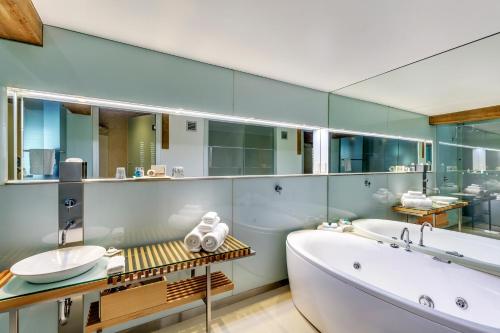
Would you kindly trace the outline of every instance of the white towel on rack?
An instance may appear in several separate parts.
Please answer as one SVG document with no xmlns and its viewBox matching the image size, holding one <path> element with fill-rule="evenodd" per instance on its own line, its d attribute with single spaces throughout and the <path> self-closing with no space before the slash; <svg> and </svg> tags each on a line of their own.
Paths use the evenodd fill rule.
<svg viewBox="0 0 500 333">
<path fill-rule="evenodd" d="M 404 207 L 413 208 L 425 209 L 429 209 L 432 208 L 432 200 L 428 198 L 402 198 L 401 202 Z"/>
<path fill-rule="evenodd" d="M 216 228 L 220 221 L 220 219 L 221 218 L 217 217 L 216 218 L 213 222 L 209 223 L 202 221 L 199 223 L 198 228 L 202 233 L 206 233 L 211 232 Z"/>
<path fill-rule="evenodd" d="M 201 245 L 203 249 L 207 252 L 213 252 L 217 250 L 224 242 L 227 235 L 229 231 L 229 227 L 224 223 L 218 223 L 214 230 L 208 233 L 203 236 Z"/>
<path fill-rule="evenodd" d="M 199 230 L 199 225 L 195 227 L 185 236 L 184 241 L 185 247 L 191 252 L 199 252 L 201 249 L 201 244 L 202 238 L 204 234 Z"/>
<path fill-rule="evenodd" d="M 125 267 L 125 257 L 123 256 L 116 256 L 109 258 L 106 270 L 107 270 L 107 274 L 110 275 L 114 274 L 121 273 L 124 271 Z"/>
<path fill-rule="evenodd" d="M 55 149 L 29 149 L 30 169 L 30 174 L 35 175 L 53 175 L 54 171 L 55 161 Z"/>
<path fill-rule="evenodd" d="M 208 224 L 211 224 L 214 223 L 218 218 L 220 222 L 220 219 L 217 212 L 216 212 L 210 211 L 212 212 L 208 212 L 202 217 L 202 221 Z"/>
</svg>

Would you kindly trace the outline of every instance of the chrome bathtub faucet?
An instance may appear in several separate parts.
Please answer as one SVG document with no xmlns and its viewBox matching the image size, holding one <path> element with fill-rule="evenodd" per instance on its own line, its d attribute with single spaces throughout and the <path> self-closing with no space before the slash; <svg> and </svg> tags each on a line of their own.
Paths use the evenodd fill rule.
<svg viewBox="0 0 500 333">
<path fill-rule="evenodd" d="M 402 231 L 400 237 L 400 239 L 404 241 L 405 245 L 405 251 L 410 252 L 411 252 L 410 246 L 409 231 L 409 230 L 406 226 Z"/>
<path fill-rule="evenodd" d="M 423 233 L 426 226 L 428 226 L 430 229 L 431 232 L 433 230 L 433 226 L 428 222 L 424 222 L 421 227 L 420 230 L 420 235 L 419 246 L 424 247 L 423 240 Z"/>
</svg>

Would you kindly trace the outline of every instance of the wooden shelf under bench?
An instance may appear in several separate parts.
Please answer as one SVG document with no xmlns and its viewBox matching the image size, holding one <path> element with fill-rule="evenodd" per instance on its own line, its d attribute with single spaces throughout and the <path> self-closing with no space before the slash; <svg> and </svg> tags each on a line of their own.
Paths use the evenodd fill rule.
<svg viewBox="0 0 500 333">
<path fill-rule="evenodd" d="M 85 332 L 92 332 L 99 331 L 105 328 L 176 307 L 202 299 L 206 297 L 207 276 L 203 275 L 175 282 L 167 283 L 161 280 L 150 283 L 151 287 L 147 285 L 143 285 L 115 292 L 104 291 L 101 295 L 101 309 L 98 301 L 91 304 L 85 329 Z M 214 295 L 220 294 L 234 289 L 234 285 L 230 279 L 225 276 L 222 272 L 216 272 L 211 274 L 211 294 Z M 163 290 L 163 295 L 159 294 L 164 300 L 161 304 L 157 304 L 157 298 L 155 294 L 159 290 Z M 108 301 L 105 297 L 112 297 L 113 299 Z M 142 287 L 150 290 L 140 290 Z M 106 316 L 102 315 L 106 312 Z"/>
</svg>

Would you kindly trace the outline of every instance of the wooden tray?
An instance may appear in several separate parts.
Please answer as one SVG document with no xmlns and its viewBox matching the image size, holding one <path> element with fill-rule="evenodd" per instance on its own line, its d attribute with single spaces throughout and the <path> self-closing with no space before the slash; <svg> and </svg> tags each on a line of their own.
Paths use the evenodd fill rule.
<svg viewBox="0 0 500 333">
<path fill-rule="evenodd" d="M 101 330 L 105 328 L 145 316 L 160 312 L 205 298 L 206 294 L 206 276 L 204 275 L 171 283 L 167 283 L 165 292 L 166 298 L 165 302 L 158 306 L 146 307 L 123 316 L 117 317 L 107 320 L 101 320 L 99 317 L 99 302 L 93 302 L 90 306 L 85 332 L 92 332 Z M 211 274 L 211 295 L 216 295 L 234 289 L 234 284 L 221 272 L 216 272 Z"/>
<path fill-rule="evenodd" d="M 101 319 L 104 321 L 123 316 L 143 309 L 160 305 L 166 302 L 167 298 L 167 281 L 161 278 L 157 281 L 152 281 L 148 283 L 142 284 L 117 291 L 111 291 L 114 289 L 109 289 L 101 293 Z"/>
</svg>

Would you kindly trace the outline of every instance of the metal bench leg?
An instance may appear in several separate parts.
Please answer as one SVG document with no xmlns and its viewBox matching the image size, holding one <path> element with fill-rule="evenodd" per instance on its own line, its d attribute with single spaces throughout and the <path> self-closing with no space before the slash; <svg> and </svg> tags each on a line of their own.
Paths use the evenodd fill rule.
<svg viewBox="0 0 500 333">
<path fill-rule="evenodd" d="M 210 327 L 211 321 L 211 303 L 212 299 L 211 292 L 211 268 L 209 263 L 206 267 L 206 303 L 206 333 L 210 333 L 211 329 Z"/>
<path fill-rule="evenodd" d="M 11 310 L 9 313 L 9 333 L 19 333 L 19 314 L 18 310 Z"/>
<path fill-rule="evenodd" d="M 462 212 L 462 208 L 459 208 L 457 212 L 458 216 L 458 231 L 461 232 L 462 230 L 462 216 L 463 218 Z"/>
</svg>

